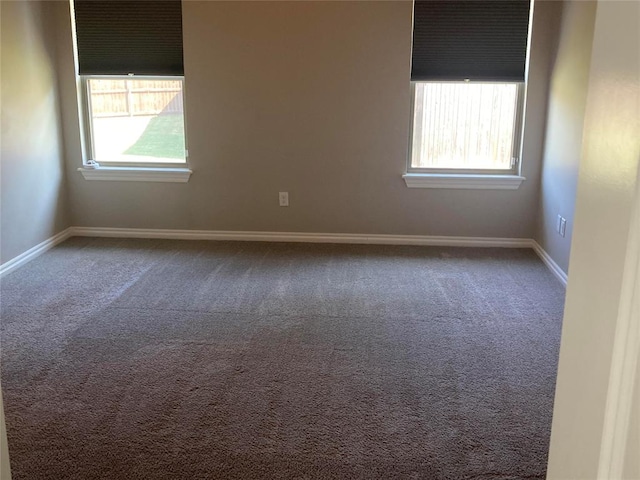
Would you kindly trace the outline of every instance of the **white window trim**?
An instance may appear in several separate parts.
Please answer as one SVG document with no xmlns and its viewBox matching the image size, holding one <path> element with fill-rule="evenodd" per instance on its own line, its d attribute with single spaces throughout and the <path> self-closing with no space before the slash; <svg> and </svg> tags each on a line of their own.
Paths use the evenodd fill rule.
<svg viewBox="0 0 640 480">
<path fill-rule="evenodd" d="M 185 162 L 171 162 L 153 163 L 149 162 L 131 163 L 102 161 L 98 164 L 94 159 L 90 102 L 88 96 L 88 80 L 94 78 L 153 79 L 181 80 L 183 84 L 182 93 L 183 97 L 185 142 L 187 138 L 186 109 L 184 98 L 184 77 L 135 75 L 136 76 L 118 75 L 83 75 L 79 77 L 79 90 L 82 108 L 80 113 L 83 127 L 83 166 L 77 169 L 83 176 L 85 180 L 150 182 L 183 183 L 188 182 L 193 171 L 189 168 L 188 149 L 185 144 L 186 154 Z"/>
<path fill-rule="evenodd" d="M 412 188 L 460 189 L 481 189 L 504 190 L 515 190 L 519 188 L 522 183 L 526 178 L 519 175 L 500 175 L 478 174 L 448 174 L 426 173 L 407 173 L 402 175 L 407 187 Z"/>
<path fill-rule="evenodd" d="M 518 103 L 514 128 L 514 145 L 513 150 L 516 161 L 512 169 L 502 171 L 490 170 L 456 170 L 415 168 L 411 167 L 413 142 L 413 129 L 415 101 L 415 84 L 420 82 L 411 81 L 410 131 L 406 173 L 402 176 L 408 188 L 464 189 L 517 190 L 526 178 L 521 175 L 522 144 L 523 136 L 524 114 L 526 98 L 526 83 L 520 83 L 518 87 Z"/>
<path fill-rule="evenodd" d="M 113 181 L 159 182 L 172 183 L 187 183 L 193 171 L 188 168 L 162 167 L 120 167 L 102 166 L 94 168 L 85 167 L 77 168 L 86 180 Z"/>
</svg>

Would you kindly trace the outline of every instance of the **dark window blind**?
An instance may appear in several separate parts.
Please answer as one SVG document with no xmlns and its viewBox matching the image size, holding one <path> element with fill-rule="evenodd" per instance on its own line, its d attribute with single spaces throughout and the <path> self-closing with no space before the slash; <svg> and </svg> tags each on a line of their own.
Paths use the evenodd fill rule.
<svg viewBox="0 0 640 480">
<path fill-rule="evenodd" d="M 486 81 L 524 81 L 526 60 L 530 4 L 530 0 L 414 0 L 414 15 L 412 62 L 411 79 L 415 81 L 481 80 Z"/>
<path fill-rule="evenodd" d="M 84 74 L 122 75 L 131 73 L 139 75 L 183 75 L 182 20 L 182 6 L 180 0 L 75 0 L 74 5 L 75 12 L 79 73 Z"/>
</svg>

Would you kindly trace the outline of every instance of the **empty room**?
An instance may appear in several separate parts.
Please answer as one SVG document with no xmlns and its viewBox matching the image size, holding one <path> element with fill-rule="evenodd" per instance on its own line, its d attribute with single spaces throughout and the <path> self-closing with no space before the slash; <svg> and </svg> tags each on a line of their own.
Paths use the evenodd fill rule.
<svg viewBox="0 0 640 480">
<path fill-rule="evenodd" d="M 1 44 L 0 279 L 0 479 L 299 479 L 640 480 L 640 2 L 617 0 L 394 0 L 390 1 L 0 0 Z"/>
</svg>

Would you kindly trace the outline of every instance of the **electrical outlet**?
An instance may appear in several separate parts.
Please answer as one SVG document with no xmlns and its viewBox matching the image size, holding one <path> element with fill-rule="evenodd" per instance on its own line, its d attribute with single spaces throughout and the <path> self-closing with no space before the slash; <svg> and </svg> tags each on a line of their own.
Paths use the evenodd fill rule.
<svg viewBox="0 0 640 480">
<path fill-rule="evenodd" d="M 288 207 L 289 205 L 289 201 L 288 192 L 279 192 L 279 205 L 282 207 Z"/>
<path fill-rule="evenodd" d="M 558 215 L 557 218 L 556 227 L 556 231 L 560 236 L 565 237 L 566 231 L 566 219 L 560 215 Z"/>
</svg>

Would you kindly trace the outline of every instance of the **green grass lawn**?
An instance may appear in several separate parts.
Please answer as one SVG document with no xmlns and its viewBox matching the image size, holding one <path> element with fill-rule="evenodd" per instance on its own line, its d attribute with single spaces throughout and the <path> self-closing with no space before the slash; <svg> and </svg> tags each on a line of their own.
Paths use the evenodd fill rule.
<svg viewBox="0 0 640 480">
<path fill-rule="evenodd" d="M 183 115 L 181 114 L 165 114 L 152 118 L 140 138 L 124 153 L 128 155 L 136 155 L 163 158 L 179 159 L 184 160 L 185 156 L 185 144 Z"/>
</svg>

